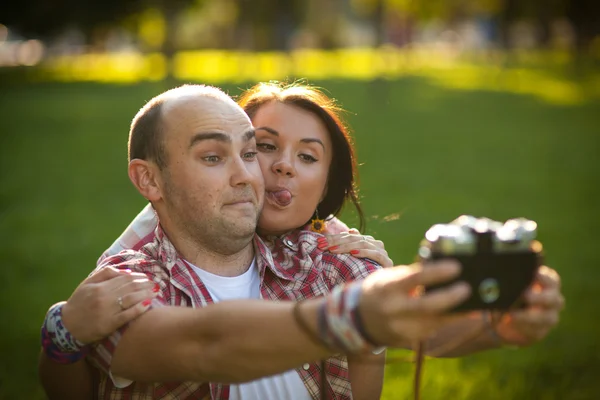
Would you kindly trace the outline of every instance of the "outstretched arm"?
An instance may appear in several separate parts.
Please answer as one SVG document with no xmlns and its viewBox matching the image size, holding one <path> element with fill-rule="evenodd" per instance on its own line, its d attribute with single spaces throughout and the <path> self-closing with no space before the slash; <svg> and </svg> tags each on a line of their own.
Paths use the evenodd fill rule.
<svg viewBox="0 0 600 400">
<path fill-rule="evenodd" d="M 248 381 L 286 371 L 304 363 L 330 357 L 333 352 L 315 344 L 299 329 L 293 318 L 291 302 L 238 300 L 222 302 L 197 309 L 167 306 L 152 309 L 130 324 L 120 340 L 113 355 L 111 368 L 113 375 L 134 381 L 156 382 L 161 381 L 175 381 L 220 382 L 227 383 Z M 312 331 L 317 331 L 317 308 L 322 300 L 307 300 L 302 311 Z"/>
<path fill-rule="evenodd" d="M 293 302 L 276 302 L 256 300 L 226 301 L 200 308 L 166 306 L 150 310 L 129 325 L 120 338 L 113 336 L 108 344 L 117 345 L 112 358 L 98 360 L 116 376 L 134 381 L 154 382 L 158 381 L 243 382 L 279 373 L 296 367 L 301 364 L 327 358 L 340 352 L 340 347 L 320 345 L 299 326 L 293 316 Z M 354 348 L 360 335 L 345 310 L 358 299 L 341 300 L 340 295 L 349 297 L 351 293 L 360 293 L 358 311 L 364 323 L 366 337 L 370 337 L 376 343 L 395 346 L 429 335 L 447 319 L 439 313 L 464 300 L 469 293 L 466 285 L 456 284 L 415 299 L 409 294 L 418 285 L 445 281 L 455 276 L 459 270 L 456 265 L 443 264 L 425 269 L 401 267 L 377 271 L 363 281 L 341 286 L 328 296 L 304 301 L 302 314 L 309 330 L 320 336 L 324 343 L 337 343 L 351 340 L 346 344 Z M 324 318 L 329 328 L 325 333 L 318 321 Z M 338 315 L 336 304 L 342 305 L 345 311 Z M 331 342 L 331 335 L 337 338 Z"/>
</svg>

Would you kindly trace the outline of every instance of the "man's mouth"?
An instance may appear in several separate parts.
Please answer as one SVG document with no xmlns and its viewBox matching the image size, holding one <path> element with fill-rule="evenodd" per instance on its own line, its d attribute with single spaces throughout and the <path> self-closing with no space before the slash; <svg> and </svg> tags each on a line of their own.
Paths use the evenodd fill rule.
<svg viewBox="0 0 600 400">
<path fill-rule="evenodd" d="M 230 206 L 241 205 L 254 204 L 254 203 L 253 199 L 241 199 L 233 201 L 232 201 L 225 204 Z"/>
<path fill-rule="evenodd" d="M 290 205 L 292 201 L 292 195 L 290 191 L 286 189 L 280 189 L 276 190 L 266 190 L 266 197 L 269 202 L 270 203 L 280 208 L 286 207 Z"/>
</svg>

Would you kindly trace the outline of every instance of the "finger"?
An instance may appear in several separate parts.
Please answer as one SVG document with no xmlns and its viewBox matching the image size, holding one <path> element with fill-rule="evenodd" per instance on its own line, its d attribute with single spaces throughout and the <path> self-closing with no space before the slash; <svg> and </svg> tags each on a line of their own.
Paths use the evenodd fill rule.
<svg viewBox="0 0 600 400">
<path fill-rule="evenodd" d="M 460 272 L 461 268 L 460 264 L 456 261 L 452 260 L 441 260 L 443 261 L 430 262 L 422 266 L 419 265 L 419 263 L 415 264 L 415 269 L 413 273 L 408 274 L 402 279 L 400 284 L 406 291 L 420 285 L 431 285 L 446 282 L 458 276 Z"/>
<path fill-rule="evenodd" d="M 350 253 L 354 250 L 368 249 L 375 250 L 379 248 L 373 244 L 367 241 L 361 240 L 352 240 L 346 242 L 342 244 L 332 246 L 327 249 L 330 252 L 336 254 L 345 254 Z"/>
<path fill-rule="evenodd" d="M 133 291 L 129 291 L 119 295 L 115 298 L 121 297 L 122 309 L 126 309 L 130 308 L 134 306 L 138 303 L 142 302 L 147 299 L 151 299 L 157 296 L 159 292 L 159 287 L 156 285 L 151 287 L 140 290 Z M 118 305 L 118 301 L 116 299 L 115 303 Z M 118 310 L 121 311 L 121 309 Z"/>
<path fill-rule="evenodd" d="M 338 235 L 331 235 L 322 240 L 318 241 L 322 248 L 325 248 L 332 252 L 339 253 L 346 253 L 355 248 L 379 248 L 384 249 L 385 247 L 383 242 L 375 239 L 371 236 L 351 234 L 340 234 Z"/>
<path fill-rule="evenodd" d="M 115 285 L 113 289 L 113 296 L 123 296 L 129 293 L 148 290 L 152 291 L 153 290 L 157 292 L 159 291 L 159 286 L 154 282 L 150 280 L 146 277 L 140 278 L 131 279 L 124 281 L 121 285 L 117 286 Z"/>
<path fill-rule="evenodd" d="M 562 310 L 564 307 L 564 297 L 556 290 L 549 290 L 547 289 L 540 292 L 528 291 L 526 292 L 525 297 L 528 306 L 539 307 Z"/>
<path fill-rule="evenodd" d="M 352 234 L 345 232 L 346 233 L 331 234 L 327 234 L 323 237 L 318 239 L 319 244 L 320 244 L 327 248 L 334 246 L 337 246 L 341 244 L 346 243 L 349 241 L 358 241 L 363 236 L 356 234 Z"/>
<path fill-rule="evenodd" d="M 349 252 L 353 255 L 358 258 L 367 258 L 377 263 L 381 266 L 385 268 L 392 267 L 394 262 L 388 256 L 387 252 L 378 250 L 368 249 L 356 249 Z"/>
<path fill-rule="evenodd" d="M 359 230 L 355 228 L 350 228 L 348 232 L 352 234 L 360 234 Z"/>
<path fill-rule="evenodd" d="M 470 286 L 463 282 L 458 282 L 446 288 L 437 289 L 431 292 L 427 292 L 420 297 L 410 298 L 407 300 L 406 307 L 406 312 L 417 313 L 437 313 L 449 310 L 458 305 L 468 298 L 471 292 Z"/>
<path fill-rule="evenodd" d="M 105 281 L 124 275 L 130 274 L 132 270 L 126 269 L 122 269 L 124 270 L 119 269 L 109 266 L 107 266 L 95 272 L 89 277 L 86 279 L 87 283 L 97 283 Z"/>
<path fill-rule="evenodd" d="M 115 315 L 115 317 L 112 321 L 113 327 L 112 331 L 116 330 L 125 324 L 130 322 L 150 309 L 152 303 L 150 297 L 137 303 L 131 307 Z"/>
<path fill-rule="evenodd" d="M 559 318 L 559 313 L 555 310 L 528 309 L 512 312 L 511 315 L 513 324 L 517 329 L 524 330 L 529 332 L 548 328 L 557 325 Z"/>
<path fill-rule="evenodd" d="M 546 266 L 541 266 L 538 270 L 536 275 L 535 280 L 538 283 L 544 288 L 560 288 L 561 284 L 560 277 L 558 273 L 554 270 Z"/>
</svg>

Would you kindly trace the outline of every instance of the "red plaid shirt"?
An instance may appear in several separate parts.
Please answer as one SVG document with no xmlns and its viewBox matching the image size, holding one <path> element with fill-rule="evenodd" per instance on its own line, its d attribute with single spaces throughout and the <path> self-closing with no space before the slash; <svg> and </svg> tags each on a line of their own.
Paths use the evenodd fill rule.
<svg viewBox="0 0 600 400">
<path fill-rule="evenodd" d="M 335 286 L 343 282 L 363 278 L 379 268 L 377 264 L 345 254 L 334 254 L 317 249 L 317 240 L 321 235 L 308 231 L 296 231 L 264 243 L 257 235 L 254 240 L 256 263 L 261 281 L 260 286 L 262 298 L 274 300 L 297 300 L 325 295 Z M 109 266 L 129 269 L 147 274 L 152 280 L 160 285 L 161 294 L 153 303 L 176 306 L 202 307 L 212 303 L 210 294 L 195 272 L 185 263 L 159 226 L 155 229 L 155 239 L 137 251 L 127 250 L 104 259 L 98 268 Z M 116 388 L 108 374 L 115 349 L 127 325 L 95 346 L 90 355 L 91 360 L 102 372 L 98 392 L 100 399 L 159 399 L 166 398 L 227 400 L 229 396 L 229 385 L 216 383 L 196 382 L 155 383 L 151 384 L 135 382 L 123 389 Z M 328 380 L 327 390 L 330 399 L 352 399 L 346 356 L 336 356 L 327 360 L 326 365 Z M 320 372 L 318 363 L 312 363 L 296 369 L 312 398 L 318 400 L 320 391 Z"/>
</svg>

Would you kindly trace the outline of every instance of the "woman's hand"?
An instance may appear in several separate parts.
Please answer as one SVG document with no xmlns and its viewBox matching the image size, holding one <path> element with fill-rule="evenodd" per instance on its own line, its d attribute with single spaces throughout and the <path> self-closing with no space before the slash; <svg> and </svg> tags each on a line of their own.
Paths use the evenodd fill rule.
<svg viewBox="0 0 600 400">
<path fill-rule="evenodd" d="M 129 321 L 144 313 L 149 307 L 152 299 L 158 294 L 159 287 L 144 274 L 129 271 L 106 267 L 86 279 L 78 286 L 62 309 L 62 319 L 65 326 L 74 338 L 85 344 L 94 342 L 107 336 Z"/>
<path fill-rule="evenodd" d="M 345 253 L 349 253 L 359 258 L 367 258 L 373 260 L 383 267 L 390 267 L 394 265 L 386 250 L 383 242 L 375 239 L 371 236 L 363 235 L 356 229 L 352 228 L 347 232 L 339 234 L 325 234 L 325 238 L 320 238 L 318 247 L 323 250 L 328 250 L 329 252 L 338 254 Z"/>
</svg>

